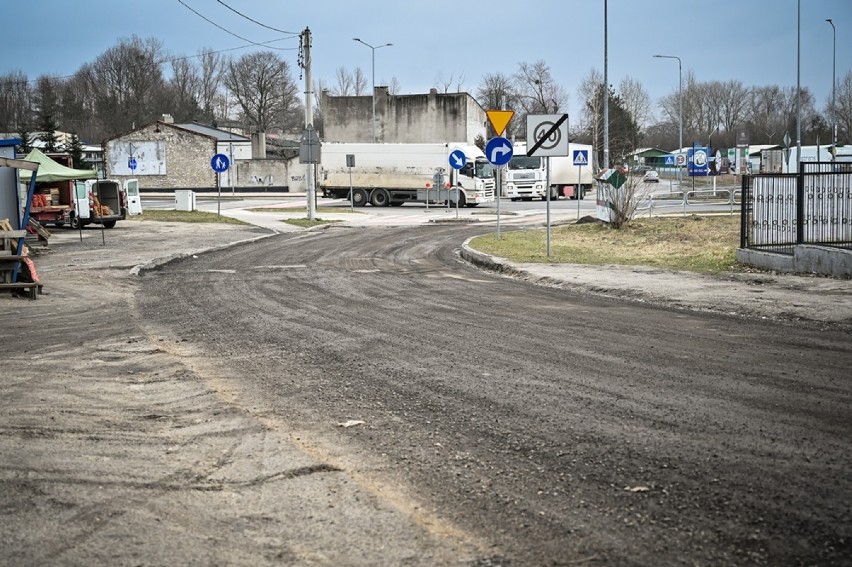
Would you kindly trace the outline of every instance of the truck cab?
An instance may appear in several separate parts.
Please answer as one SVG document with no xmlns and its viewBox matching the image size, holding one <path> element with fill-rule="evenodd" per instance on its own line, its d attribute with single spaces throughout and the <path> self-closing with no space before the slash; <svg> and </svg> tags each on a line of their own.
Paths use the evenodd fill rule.
<svg viewBox="0 0 852 567">
<path fill-rule="evenodd" d="M 546 162 L 542 157 L 526 156 L 526 143 L 515 143 L 513 155 L 508 164 L 503 180 L 503 194 L 513 201 L 522 200 L 531 200 L 536 197 L 546 201 L 547 196 L 546 189 Z"/>
</svg>

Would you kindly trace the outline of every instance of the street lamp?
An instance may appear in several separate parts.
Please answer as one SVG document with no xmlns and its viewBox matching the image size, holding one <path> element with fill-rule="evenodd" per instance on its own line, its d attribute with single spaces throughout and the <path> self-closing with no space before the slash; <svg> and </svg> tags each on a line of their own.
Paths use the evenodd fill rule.
<svg viewBox="0 0 852 567">
<path fill-rule="evenodd" d="M 832 161 L 836 161 L 836 116 L 835 97 L 836 79 L 835 75 L 836 69 L 836 28 L 831 18 L 825 20 L 831 25 L 833 32 L 833 53 L 832 76 L 832 155 Z"/>
<path fill-rule="evenodd" d="M 682 84 L 682 69 L 680 57 L 667 55 L 654 55 L 655 58 L 662 58 L 675 59 L 678 61 L 679 75 L 679 110 L 680 114 L 679 121 L 679 140 L 678 157 L 683 147 L 683 107 Z M 678 177 L 680 177 L 680 168 L 678 163 Z"/>
<path fill-rule="evenodd" d="M 384 47 L 391 46 L 394 44 L 390 43 L 377 46 L 370 45 L 359 38 L 353 38 L 353 40 L 362 44 L 370 48 L 372 53 L 372 142 L 376 143 L 376 125 L 375 112 L 376 108 L 375 91 L 375 50 Z"/>
</svg>

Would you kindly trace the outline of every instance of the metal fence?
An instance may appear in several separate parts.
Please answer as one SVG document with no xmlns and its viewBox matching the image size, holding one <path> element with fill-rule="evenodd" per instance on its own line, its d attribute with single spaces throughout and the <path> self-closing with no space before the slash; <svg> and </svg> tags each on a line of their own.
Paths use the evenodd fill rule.
<svg viewBox="0 0 852 567">
<path fill-rule="evenodd" d="M 802 162 L 799 174 L 763 174 L 743 177 L 742 184 L 741 248 L 751 248 L 793 255 L 794 246 L 802 244 L 812 244 L 852 249 L 852 164 L 827 162 Z"/>
</svg>

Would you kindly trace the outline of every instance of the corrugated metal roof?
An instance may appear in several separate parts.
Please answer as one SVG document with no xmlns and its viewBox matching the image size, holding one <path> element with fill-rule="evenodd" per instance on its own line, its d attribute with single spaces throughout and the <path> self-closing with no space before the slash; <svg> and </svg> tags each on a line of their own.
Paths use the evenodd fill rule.
<svg viewBox="0 0 852 567">
<path fill-rule="evenodd" d="M 228 131 L 197 123 L 182 123 L 173 125 L 175 126 L 201 134 L 215 138 L 221 142 L 251 142 L 250 138 L 230 132 Z"/>
</svg>

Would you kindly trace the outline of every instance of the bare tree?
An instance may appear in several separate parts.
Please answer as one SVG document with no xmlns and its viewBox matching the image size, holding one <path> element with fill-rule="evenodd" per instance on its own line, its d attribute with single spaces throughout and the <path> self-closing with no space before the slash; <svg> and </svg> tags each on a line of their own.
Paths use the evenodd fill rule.
<svg viewBox="0 0 852 567">
<path fill-rule="evenodd" d="M 287 130 L 298 126 L 303 117 L 299 116 L 298 87 L 292 77 L 288 64 L 278 54 L 268 51 L 249 53 L 236 60 L 228 61 L 223 82 L 235 99 L 241 111 L 245 127 L 268 133 L 276 128 Z"/>
<path fill-rule="evenodd" d="M 95 117 L 100 120 L 99 128 L 102 136 L 109 136 L 142 124 L 153 119 L 160 109 L 163 89 L 165 83 L 160 63 L 162 47 L 160 41 L 153 38 L 144 40 L 136 36 L 120 39 L 118 45 L 109 49 L 101 55 L 86 69 L 85 76 L 88 90 L 94 95 L 96 111 Z"/>
<path fill-rule="evenodd" d="M 16 70 L 0 76 L 0 131 L 9 132 L 15 132 L 22 127 L 31 126 L 32 116 L 32 93 L 27 77 L 22 71 Z"/>
<path fill-rule="evenodd" d="M 399 81 L 396 76 L 393 76 L 390 81 L 388 85 L 388 93 L 391 95 L 399 95 L 401 88 Z"/>
<path fill-rule="evenodd" d="M 631 77 L 627 76 L 619 83 L 619 93 L 624 104 L 625 110 L 630 113 L 633 119 L 640 129 L 644 129 L 648 124 L 651 117 L 651 106 L 650 97 L 648 93 L 639 81 Z"/>
<path fill-rule="evenodd" d="M 172 60 L 172 77 L 168 84 L 168 101 L 166 106 L 179 122 L 190 120 L 197 118 L 200 110 L 198 98 L 201 89 L 202 79 L 195 65 L 187 58 Z"/>
<path fill-rule="evenodd" d="M 852 71 L 850 71 L 839 81 L 835 91 L 836 102 L 837 130 L 837 135 L 838 143 L 849 143 L 852 138 Z"/>
<path fill-rule="evenodd" d="M 214 53 L 211 49 L 207 48 L 199 52 L 200 68 L 200 80 L 198 98 L 198 102 L 201 107 L 204 119 L 211 122 L 216 118 L 227 118 L 227 115 L 217 115 L 215 111 L 217 97 L 221 96 L 222 77 L 223 69 L 223 58 L 220 54 Z"/>
<path fill-rule="evenodd" d="M 344 67 L 342 66 L 337 68 L 335 72 L 336 86 L 331 89 L 331 93 L 336 96 L 349 96 L 353 94 L 354 90 L 354 80 L 353 75 Z"/>
<path fill-rule="evenodd" d="M 525 114 L 534 113 L 554 113 L 567 106 L 568 96 L 562 87 L 556 83 L 552 76 L 548 65 L 542 59 L 531 64 L 520 62 L 518 70 L 514 77 L 520 104 Z"/>
<path fill-rule="evenodd" d="M 589 142 L 593 145 L 595 158 L 601 157 L 602 150 L 600 133 L 603 127 L 603 99 L 601 94 L 603 87 L 603 75 L 595 69 L 591 69 L 583 79 L 578 90 L 578 97 L 583 110 L 583 118 L 577 121 L 581 126 L 579 139 Z"/>
<path fill-rule="evenodd" d="M 514 82 L 511 77 L 499 72 L 486 74 L 476 91 L 476 99 L 483 108 L 488 109 L 503 109 L 516 111 L 519 107 L 518 98 Z M 516 128 L 517 120 L 512 120 L 507 127 L 506 136 L 512 136 Z"/>
<path fill-rule="evenodd" d="M 360 96 L 364 95 L 367 90 L 368 86 L 367 80 L 365 75 L 363 71 L 360 67 L 356 67 L 353 76 L 353 87 L 355 96 Z M 371 92 L 366 94 L 372 94 Z"/>
</svg>

